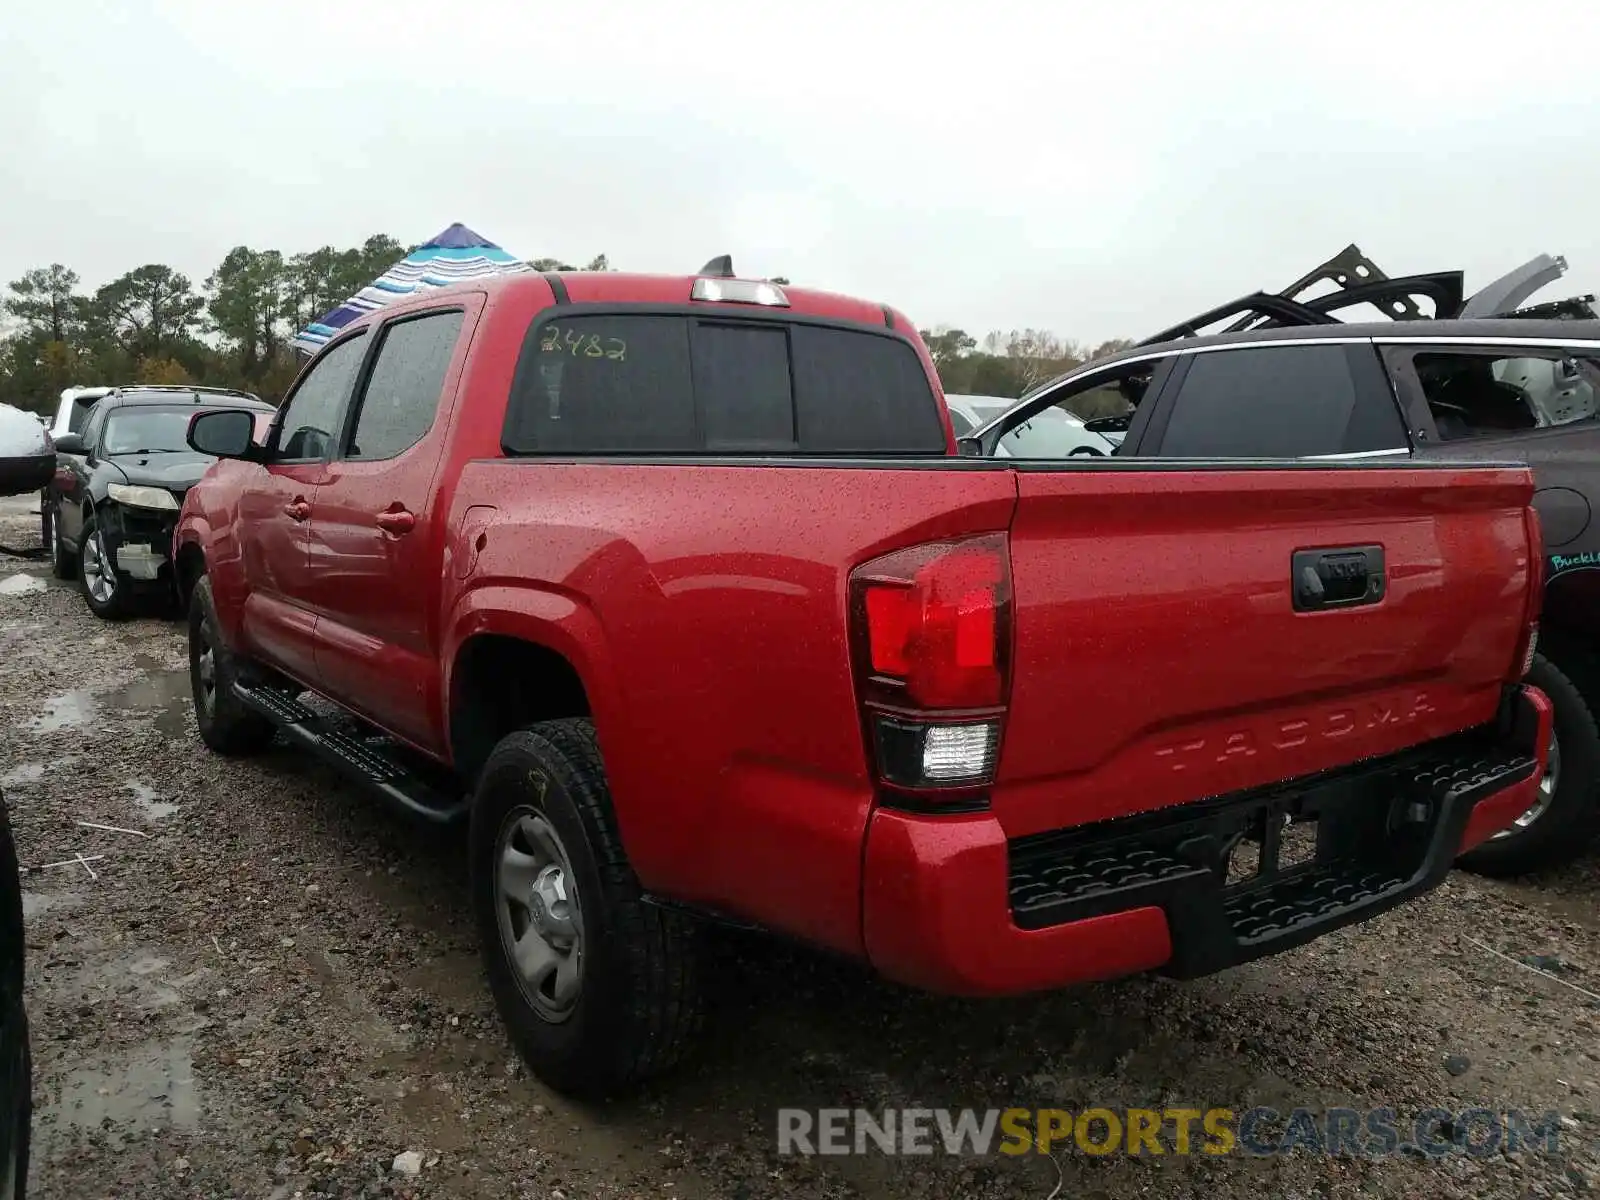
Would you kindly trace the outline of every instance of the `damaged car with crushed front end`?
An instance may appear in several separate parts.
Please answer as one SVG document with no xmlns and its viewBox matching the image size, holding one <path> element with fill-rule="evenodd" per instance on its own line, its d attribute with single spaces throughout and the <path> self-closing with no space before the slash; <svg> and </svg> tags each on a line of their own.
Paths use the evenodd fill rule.
<svg viewBox="0 0 1600 1200">
<path fill-rule="evenodd" d="M 185 441 L 189 422 L 196 413 L 223 406 L 257 413 L 258 433 L 265 433 L 275 409 L 250 393 L 205 388 L 141 386 L 114 390 L 98 400 L 79 433 L 64 434 L 55 440 L 56 470 L 43 499 L 51 514 L 53 572 L 59 579 L 78 579 L 89 608 L 101 618 L 115 619 L 131 615 L 142 601 L 169 600 L 176 594 L 171 562 L 172 535 L 184 497 L 215 460 L 192 450 Z"/>
</svg>

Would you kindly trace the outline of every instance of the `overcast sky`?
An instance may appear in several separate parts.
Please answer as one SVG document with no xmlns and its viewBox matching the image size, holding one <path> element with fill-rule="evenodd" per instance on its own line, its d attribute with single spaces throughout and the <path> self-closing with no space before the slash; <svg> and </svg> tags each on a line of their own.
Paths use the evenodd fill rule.
<svg viewBox="0 0 1600 1200">
<path fill-rule="evenodd" d="M 1600 9 L 1524 2 L 1467 16 L 1459 2 L 1299 5 L 1009 3 L 586 0 L 568 5 L 487 0 L 362 0 L 267 7 L 252 0 L 11 0 L 0 9 L 0 281 L 52 260 L 69 264 L 93 287 L 145 261 L 169 262 L 199 282 L 233 244 L 293 252 L 383 231 L 415 243 L 459 219 L 522 257 L 607 255 L 617 267 L 683 273 L 726 251 L 742 274 L 771 275 L 893 303 L 923 326 L 1043 327 L 1082 341 L 1145 334 L 1259 285 L 1277 289 L 1353 240 L 1391 274 L 1465 268 L 1469 290 L 1541 251 L 1567 255 L 1573 270 L 1540 298 L 1600 289 Z"/>
</svg>

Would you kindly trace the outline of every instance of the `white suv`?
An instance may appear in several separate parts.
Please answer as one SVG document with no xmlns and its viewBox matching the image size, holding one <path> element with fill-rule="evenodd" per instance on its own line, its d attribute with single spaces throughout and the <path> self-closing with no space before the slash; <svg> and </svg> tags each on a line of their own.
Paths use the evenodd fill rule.
<svg viewBox="0 0 1600 1200">
<path fill-rule="evenodd" d="M 71 387 L 62 391 L 54 419 L 50 426 L 52 438 L 58 438 L 65 434 L 79 432 L 93 406 L 101 398 L 115 389 L 108 386 L 94 387 Z"/>
</svg>

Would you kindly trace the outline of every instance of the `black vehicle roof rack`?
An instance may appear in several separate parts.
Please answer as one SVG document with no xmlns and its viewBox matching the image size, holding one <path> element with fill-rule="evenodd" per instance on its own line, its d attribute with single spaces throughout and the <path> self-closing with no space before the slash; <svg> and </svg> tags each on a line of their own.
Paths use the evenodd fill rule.
<svg viewBox="0 0 1600 1200">
<path fill-rule="evenodd" d="M 150 391 L 194 394 L 197 403 L 204 395 L 224 395 L 237 397 L 263 403 L 256 394 L 238 389 L 199 385 L 173 384 L 128 384 L 117 386 L 107 393 L 108 397 L 121 395 L 128 392 L 145 392 Z"/>
</svg>

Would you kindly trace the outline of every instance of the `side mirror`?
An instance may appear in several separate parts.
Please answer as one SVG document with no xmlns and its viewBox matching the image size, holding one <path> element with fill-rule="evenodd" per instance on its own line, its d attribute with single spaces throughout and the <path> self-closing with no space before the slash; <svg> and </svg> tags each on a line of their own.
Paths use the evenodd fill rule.
<svg viewBox="0 0 1600 1200">
<path fill-rule="evenodd" d="M 80 434 L 74 433 L 65 433 L 54 439 L 54 448 L 59 453 L 81 456 L 87 454 L 87 449 Z"/>
<path fill-rule="evenodd" d="M 1109 433 L 1126 432 L 1131 426 L 1132 414 L 1130 414 L 1090 419 L 1083 422 L 1083 428 L 1090 432 L 1102 435 Z"/>
<path fill-rule="evenodd" d="M 254 414 L 245 410 L 214 410 L 197 414 L 191 419 L 187 433 L 187 444 L 201 454 L 219 458 L 254 459 L 260 452 L 253 440 L 255 423 Z"/>
<path fill-rule="evenodd" d="M 958 456 L 965 457 L 983 457 L 982 439 L 974 437 L 962 437 L 957 441 Z"/>
</svg>

